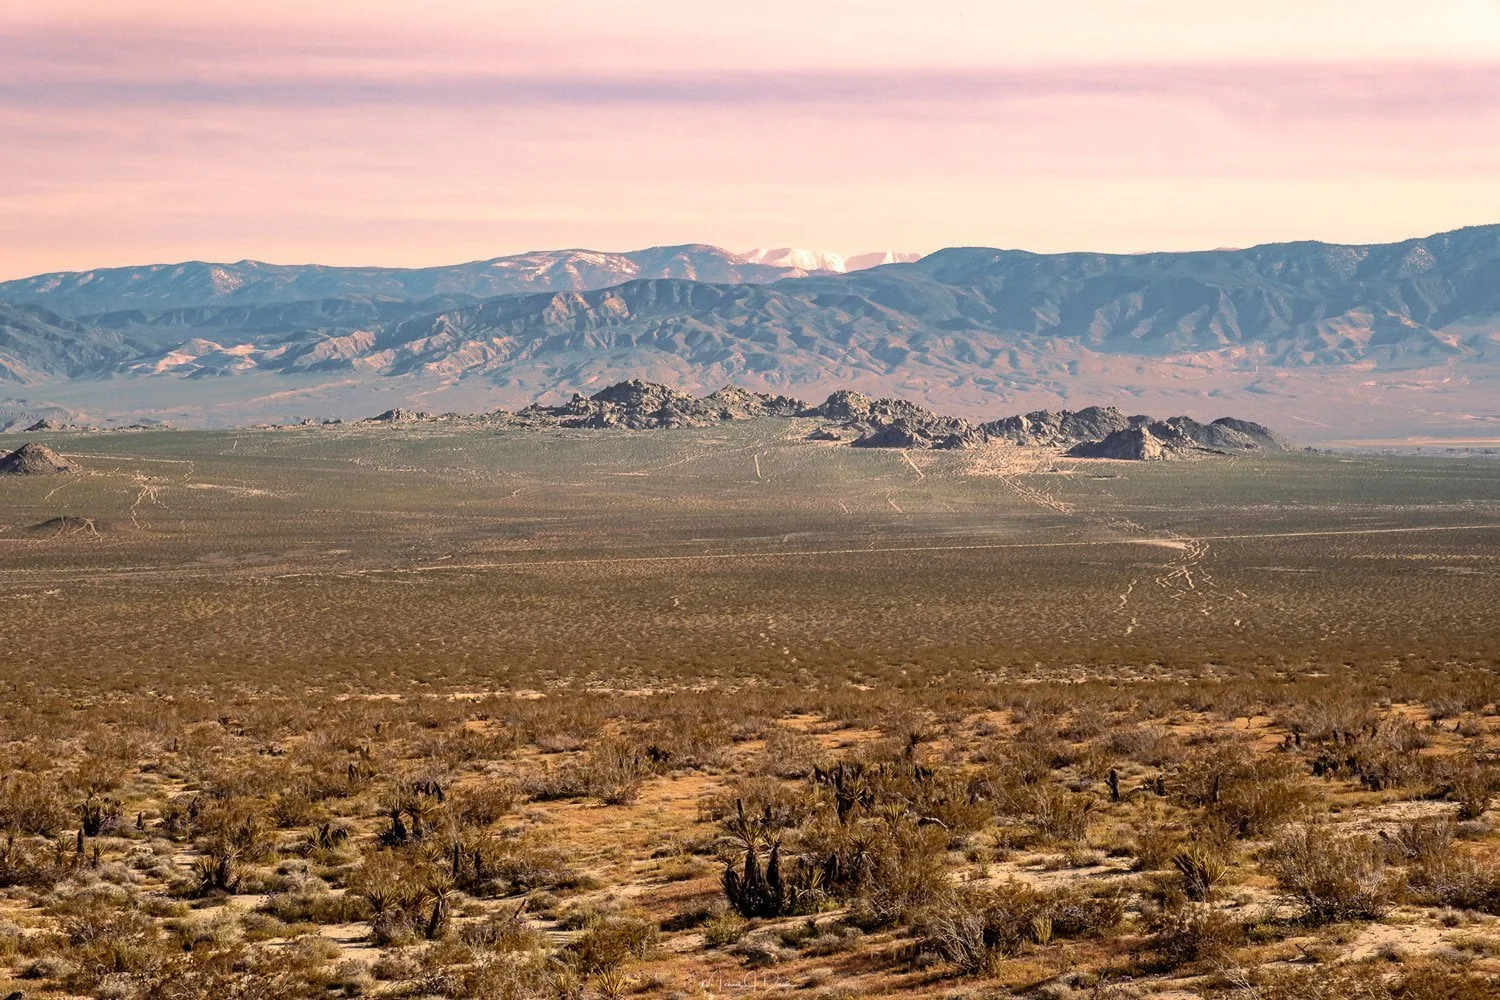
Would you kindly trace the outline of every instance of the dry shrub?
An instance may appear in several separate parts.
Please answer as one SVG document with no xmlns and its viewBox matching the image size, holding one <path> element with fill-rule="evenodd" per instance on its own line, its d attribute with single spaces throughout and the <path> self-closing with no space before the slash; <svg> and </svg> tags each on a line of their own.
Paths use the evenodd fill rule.
<svg viewBox="0 0 1500 1000">
<path fill-rule="evenodd" d="M 277 827 L 283 829 L 293 829 L 317 824 L 324 821 L 326 813 L 310 796 L 300 789 L 291 789 L 278 794 L 272 800 L 270 808 L 270 817 Z"/>
<path fill-rule="evenodd" d="M 372 915 L 368 900 L 355 892 L 332 893 L 320 879 L 309 879 L 305 884 L 295 889 L 271 893 L 257 909 L 261 912 L 268 914 L 287 924 L 308 923 L 322 925 L 351 923 L 369 920 Z"/>
<path fill-rule="evenodd" d="M 513 953 L 534 951 L 543 947 L 546 943 L 545 935 L 527 924 L 524 904 L 508 912 L 491 912 L 482 919 L 465 923 L 459 929 L 459 940 L 471 948 L 484 951 Z"/>
<path fill-rule="evenodd" d="M 1174 769 L 1170 781 L 1173 796 L 1184 804 L 1204 808 L 1242 837 L 1259 837 L 1273 832 L 1277 826 L 1299 815 L 1314 799 L 1314 794 L 1295 759 L 1286 756 L 1258 754 L 1242 743 L 1219 743 L 1197 748 Z"/>
<path fill-rule="evenodd" d="M 1436 966 L 1414 970 L 1390 977 L 1386 969 L 1372 965 L 1342 965 L 1308 970 L 1261 970 L 1236 976 L 1240 988 L 1231 996 L 1254 1000 L 1489 1000 L 1495 996 L 1500 979 L 1463 970 Z"/>
<path fill-rule="evenodd" d="M 504 895 L 535 890 L 575 889 L 584 886 L 589 879 L 574 866 L 569 853 L 558 845 L 535 836 L 492 841 L 495 850 L 483 856 L 484 871 L 482 877 L 492 879 L 495 885 L 493 894 Z"/>
<path fill-rule="evenodd" d="M 1393 906 L 1401 888 L 1400 877 L 1386 868 L 1384 851 L 1370 838 L 1356 834 L 1344 835 L 1322 827 L 1299 827 L 1284 832 L 1266 853 L 1265 869 L 1274 878 L 1283 894 L 1304 907 L 1307 919 L 1317 923 L 1350 919 L 1381 919 Z"/>
<path fill-rule="evenodd" d="M 1043 842 L 1060 843 L 1077 843 L 1086 839 L 1091 816 L 1099 801 L 1094 796 L 1082 793 L 1073 793 L 1063 788 L 1047 785 L 1032 788 L 1031 794 L 1023 797 L 1025 819 Z"/>
<path fill-rule="evenodd" d="M 12 833 L 0 845 L 0 888 L 23 886 L 49 889 L 79 867 L 85 861 L 77 852 L 76 843 L 69 843 L 65 837 L 51 842 L 40 838 L 17 839 Z"/>
<path fill-rule="evenodd" d="M 826 807 L 811 787 L 805 784 L 790 784 L 773 778 L 759 777 L 741 777 L 728 780 L 722 790 L 706 795 L 699 803 L 699 818 L 706 822 L 721 823 L 732 819 L 742 805 L 748 815 L 762 816 L 769 810 L 771 827 L 778 830 L 789 830 L 807 823 Z"/>
<path fill-rule="evenodd" d="M 607 740 L 592 749 L 587 756 L 541 773 L 528 775 L 521 786 L 532 800 L 541 801 L 591 796 L 611 805 L 622 805 L 634 802 L 644 781 L 652 772 L 650 760 L 642 749 L 631 744 L 615 740 Z"/>
<path fill-rule="evenodd" d="M 1457 826 L 1450 817 L 1429 817 L 1402 821 L 1387 838 L 1397 856 L 1402 860 L 1415 862 L 1424 867 L 1441 864 L 1451 856 Z"/>
<path fill-rule="evenodd" d="M 486 779 L 481 783 L 456 789 L 450 794 L 449 813 L 462 825 L 483 828 L 487 828 L 514 810 L 521 796 L 521 790 L 511 781 L 502 779 Z"/>
<path fill-rule="evenodd" d="M 855 900 L 856 917 L 867 926 L 887 926 L 907 918 L 939 897 L 950 884 L 946 852 L 947 834 L 938 827 L 920 825 L 907 817 L 896 816 L 890 822 L 868 821 L 852 827 L 842 827 L 824 840 L 824 891 Z"/>
<path fill-rule="evenodd" d="M 1102 750 L 1114 758 L 1133 761 L 1153 768 L 1162 769 L 1179 760 L 1185 752 L 1180 739 L 1165 727 L 1152 725 L 1130 725 L 1112 729 L 1102 736 L 1098 742 Z"/>
<path fill-rule="evenodd" d="M 1420 857 L 1411 875 L 1411 884 L 1417 899 L 1426 905 L 1451 907 L 1500 916 L 1500 870 L 1491 859 L 1482 857 L 1471 851 L 1458 852 L 1451 849 L 1441 853 L 1433 853 Z"/>
<path fill-rule="evenodd" d="M 1458 820 L 1470 820 L 1479 818 L 1489 809 L 1493 794 L 1497 786 L 1497 776 L 1493 767 L 1481 762 L 1472 755 L 1466 754 L 1458 757 L 1446 759 L 1443 763 L 1440 779 L 1446 798 L 1458 803 Z"/>
<path fill-rule="evenodd" d="M 824 799 L 842 825 L 863 817 L 904 815 L 923 823 L 941 826 L 956 838 L 990 824 L 995 812 L 992 782 L 983 778 L 975 779 L 956 768 L 924 764 L 916 757 L 916 743 L 907 743 L 903 748 L 889 747 L 891 753 L 872 755 L 864 759 L 842 760 L 829 769 L 815 768 L 813 783 L 823 791 Z"/>
<path fill-rule="evenodd" d="M 73 814 L 56 781 L 48 777 L 22 772 L 14 772 L 0 775 L 0 830 L 8 833 L 50 837 L 60 832 L 70 825 Z"/>
<path fill-rule="evenodd" d="M 173 950 L 154 921 L 133 905 L 124 893 L 98 887 L 57 901 L 48 907 L 49 915 L 58 920 L 57 955 L 66 960 L 68 971 L 63 980 L 64 987 L 75 992 L 90 992 L 111 975 L 151 975 L 162 966 Z"/>
<path fill-rule="evenodd" d="M 583 932 L 567 946 L 565 953 L 570 964 L 585 974 L 597 974 L 618 968 L 633 958 L 646 958 L 661 940 L 659 930 L 655 922 L 643 916 L 632 914 L 611 914 L 600 918 L 588 925 Z"/>
<path fill-rule="evenodd" d="M 961 971 L 972 975 L 991 971 L 1000 960 L 1015 955 L 1028 944 L 1045 945 L 1055 940 L 1100 937 L 1115 931 L 1124 917 L 1124 899 L 1116 893 L 1089 896 L 1074 890 L 1047 892 L 1013 880 L 987 890 L 957 890 L 918 913 L 914 924 L 923 949 L 955 964 Z"/>
<path fill-rule="evenodd" d="M 767 731 L 765 738 L 765 748 L 754 767 L 760 774 L 787 779 L 802 779 L 811 777 L 815 769 L 825 763 L 826 754 L 816 739 L 803 731 L 784 725 L 774 725 Z"/>
<path fill-rule="evenodd" d="M 119 995 L 122 1000 L 303 1000 L 322 991 L 311 987 L 288 969 L 271 962 L 252 962 L 238 949 L 196 948 L 191 951 L 171 956 L 153 970 L 149 976 L 126 981 Z"/>
<path fill-rule="evenodd" d="M 1165 969 L 1175 969 L 1191 965 L 1216 965 L 1226 960 L 1232 950 L 1245 941 L 1245 931 L 1243 925 L 1224 912 L 1204 903 L 1186 902 L 1152 909 L 1146 913 L 1146 924 L 1149 934 L 1146 945 Z"/>
<path fill-rule="evenodd" d="M 1276 717 L 1277 724 L 1292 732 L 1320 741 L 1331 739 L 1337 734 L 1362 732 L 1377 722 L 1375 708 L 1369 699 L 1356 694 L 1324 692 L 1321 697 L 1302 697 Z"/>
<path fill-rule="evenodd" d="M 1106 713 L 1094 706 L 1086 704 L 1075 709 L 1066 717 L 1066 721 L 1057 728 L 1058 736 L 1063 740 L 1074 743 L 1080 743 L 1096 738 L 1110 729 L 1112 723 Z"/>
<path fill-rule="evenodd" d="M 654 770 L 663 771 L 674 768 L 712 769 L 724 766 L 728 760 L 726 751 L 735 738 L 731 725 L 726 719 L 715 717 L 697 717 L 680 712 L 647 726 L 641 733 L 638 742 Z"/>
<path fill-rule="evenodd" d="M 484 958 L 479 962 L 451 967 L 416 981 L 414 992 L 463 1000 L 470 998 L 494 998 L 498 1000 L 569 1000 L 583 997 L 584 993 L 578 972 L 539 953 L 520 955 L 500 955 Z"/>
</svg>

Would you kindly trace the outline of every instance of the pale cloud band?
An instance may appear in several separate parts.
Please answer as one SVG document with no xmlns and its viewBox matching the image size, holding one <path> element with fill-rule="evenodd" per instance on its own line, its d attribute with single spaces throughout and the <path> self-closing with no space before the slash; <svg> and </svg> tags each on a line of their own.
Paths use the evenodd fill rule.
<svg viewBox="0 0 1500 1000">
<path fill-rule="evenodd" d="M 332 4 L 311 15 L 271 3 L 258 21 L 227 24 L 202 8 L 90 11 L 82 4 L 7 4 L 0 40 L 0 121 L 9 145 L 0 162 L 0 270 L 7 274 L 145 260 L 240 256 L 430 264 L 542 246 L 711 241 L 733 246 L 795 242 L 851 251 L 969 243 L 1109 249 L 1228 244 L 1280 237 L 1391 238 L 1500 217 L 1500 17 L 1494 3 L 1432 3 L 1418 23 L 1392 9 L 1384 31 L 1371 30 L 1372 3 L 1336 51 L 1318 58 L 1301 34 L 1233 30 L 1240 15 L 1199 13 L 1166 38 L 1167 4 L 1061 3 L 1095 14 L 1089 28 L 1058 39 L 1058 22 L 1018 19 L 1015 6 L 933 3 L 929 17 L 905 4 L 802 4 L 772 3 L 683 19 L 681 3 L 571 4 L 578 21 L 506 4 L 438 3 L 417 19 L 412 4 L 365 4 L 360 19 Z M 1315 38 L 1339 28 L 1338 6 L 1314 1 L 1283 13 Z"/>
</svg>

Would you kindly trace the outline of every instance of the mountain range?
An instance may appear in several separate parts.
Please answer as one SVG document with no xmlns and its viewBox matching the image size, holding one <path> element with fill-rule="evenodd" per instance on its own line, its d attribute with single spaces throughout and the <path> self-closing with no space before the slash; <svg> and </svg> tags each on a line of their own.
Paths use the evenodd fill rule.
<svg viewBox="0 0 1500 1000">
<path fill-rule="evenodd" d="M 1306 242 L 1201 252 L 1119 255 L 951 247 L 912 261 L 888 254 L 850 258 L 791 249 L 734 254 L 701 244 L 627 253 L 541 252 L 447 267 L 409 269 L 195 263 L 45 275 L 0 284 L 0 377 L 56 403 L 91 410 L 139 418 L 146 395 L 179 420 L 194 421 L 192 383 L 212 378 L 218 403 L 209 422 L 235 419 L 234 398 L 286 398 L 288 410 L 245 407 L 242 415 L 334 415 L 374 398 L 479 396 L 485 405 L 519 405 L 630 376 L 665 381 L 696 390 L 725 384 L 809 394 L 835 386 L 892 392 L 977 416 L 1014 403 L 1113 402 L 1153 396 L 1181 401 L 1244 398 L 1256 419 L 1285 413 L 1337 436 L 1349 427 L 1389 434 L 1400 428 L 1469 436 L 1500 433 L 1500 226 L 1480 226 L 1392 244 L 1356 246 Z"/>
</svg>

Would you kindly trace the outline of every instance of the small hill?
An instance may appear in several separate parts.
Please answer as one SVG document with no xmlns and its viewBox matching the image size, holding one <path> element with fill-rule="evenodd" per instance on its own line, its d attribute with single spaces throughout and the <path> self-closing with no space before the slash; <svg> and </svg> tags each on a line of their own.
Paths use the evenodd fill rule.
<svg viewBox="0 0 1500 1000">
<path fill-rule="evenodd" d="M 0 475 L 49 475 L 69 473 L 78 471 L 78 467 L 42 444 L 27 443 L 0 459 Z"/>
</svg>

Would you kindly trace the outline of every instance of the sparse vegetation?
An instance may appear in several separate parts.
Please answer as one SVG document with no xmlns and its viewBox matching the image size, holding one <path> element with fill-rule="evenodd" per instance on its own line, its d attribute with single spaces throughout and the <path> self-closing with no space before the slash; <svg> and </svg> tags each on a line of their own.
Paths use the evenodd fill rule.
<svg viewBox="0 0 1500 1000">
<path fill-rule="evenodd" d="M 896 454 L 806 453 L 775 441 L 602 435 L 547 444 L 387 433 L 270 434 L 140 435 L 118 451 L 79 442 L 89 474 L 55 497 L 25 482 L 3 498 L 10 523 L 38 523 L 41 512 L 125 516 L 148 460 L 200 463 L 136 510 L 145 527 L 125 533 L 5 541 L 6 697 L 0 705 L 0 975 L 30 996 L 80 995 L 136 1000 L 694 995 L 698 983 L 805 983 L 811 995 L 1123 996 L 1160 990 L 1238 997 L 1467 997 L 1494 988 L 1500 837 L 1494 825 L 1497 637 L 1483 626 L 1484 588 L 1417 565 L 1500 566 L 1492 535 L 1445 526 L 1442 512 L 1389 513 L 1426 496 L 1400 461 L 1371 465 L 1297 456 L 1193 470 L 1141 469 L 1109 492 L 1043 472 L 1006 474 L 1069 512 L 1020 496 L 966 456 L 925 456 L 921 481 Z M 1140 534 L 1256 535 L 1262 515 L 1235 500 L 1270 475 L 1319 503 L 1278 509 L 1275 538 L 1215 540 L 1210 579 L 1177 548 L 1141 544 Z M 1425 531 L 1320 538 L 1378 479 L 1378 514 Z M 1497 470 L 1467 471 L 1454 487 L 1473 506 L 1500 502 Z M 760 454 L 763 479 L 737 486 L 744 454 Z M 187 489 L 197 481 L 238 483 L 263 494 Z M 861 515 L 854 535 L 832 496 Z"/>
</svg>

